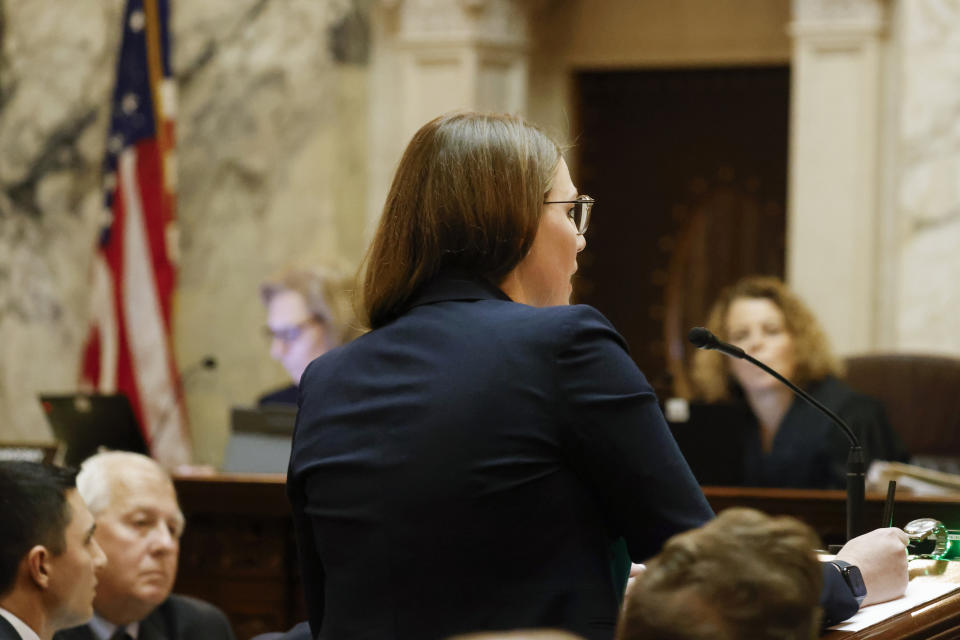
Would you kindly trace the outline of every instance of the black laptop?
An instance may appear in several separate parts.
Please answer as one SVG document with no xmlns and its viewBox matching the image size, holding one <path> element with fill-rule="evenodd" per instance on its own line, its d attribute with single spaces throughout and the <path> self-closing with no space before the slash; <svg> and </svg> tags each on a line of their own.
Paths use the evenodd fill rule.
<svg viewBox="0 0 960 640">
<path fill-rule="evenodd" d="M 729 486 L 741 486 L 744 481 L 744 471 L 743 448 L 745 440 L 745 429 L 750 428 L 749 410 L 745 405 L 690 402 L 673 397 L 665 403 L 664 412 L 671 430 L 697 481 L 702 485 Z"/>
<path fill-rule="evenodd" d="M 76 467 L 88 457 L 96 453 L 102 448 L 148 454 L 148 448 L 128 399 L 125 395 L 75 394 L 55 395 L 42 393 L 40 400 L 45 415 L 57 440 L 65 449 L 62 464 Z"/>
</svg>

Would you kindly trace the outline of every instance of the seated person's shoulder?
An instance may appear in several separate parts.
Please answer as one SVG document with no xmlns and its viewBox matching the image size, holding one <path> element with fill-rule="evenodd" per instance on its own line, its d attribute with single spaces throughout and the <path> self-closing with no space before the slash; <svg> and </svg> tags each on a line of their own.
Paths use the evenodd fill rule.
<svg viewBox="0 0 960 640">
<path fill-rule="evenodd" d="M 258 407 L 263 407 L 269 405 L 296 405 L 298 400 L 298 387 L 292 384 L 286 387 L 268 392 L 260 397 L 257 402 Z"/>
<path fill-rule="evenodd" d="M 826 405 L 833 410 L 855 430 L 870 460 L 875 459 L 906 461 L 909 457 L 901 438 L 892 427 L 883 404 L 879 399 L 854 390 L 842 380 L 832 377 L 826 377 L 818 386 L 814 395 Z M 841 431 L 831 429 L 831 437 L 834 441 L 847 443 Z"/>
<path fill-rule="evenodd" d="M 158 612 L 170 621 L 172 626 L 175 630 L 175 638 L 179 640 L 201 640 L 206 639 L 215 640 L 219 639 L 234 640 L 233 630 L 225 613 L 217 607 L 211 604 L 189 596 L 171 594 L 158 608 Z"/>
<path fill-rule="evenodd" d="M 823 403 L 837 411 L 883 411 L 881 403 L 876 399 L 853 389 L 845 381 L 833 376 L 827 376 L 813 386 L 812 393 Z"/>
<path fill-rule="evenodd" d="M 225 613 L 214 605 L 192 597 L 179 595 L 171 595 L 141 622 L 142 626 L 154 627 L 154 633 L 175 640 L 235 640 L 233 630 Z M 86 623 L 75 627 L 58 631 L 54 636 L 54 640 L 90 640 L 95 637 Z"/>
<path fill-rule="evenodd" d="M 87 624 L 83 624 L 77 626 L 59 630 L 54 633 L 53 640 L 90 640 L 94 637 Z"/>
</svg>

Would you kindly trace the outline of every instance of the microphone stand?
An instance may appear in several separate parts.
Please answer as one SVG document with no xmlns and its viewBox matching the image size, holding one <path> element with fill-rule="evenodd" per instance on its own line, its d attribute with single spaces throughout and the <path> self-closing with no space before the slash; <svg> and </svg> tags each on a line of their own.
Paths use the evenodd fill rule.
<svg viewBox="0 0 960 640">
<path fill-rule="evenodd" d="M 743 358 L 779 380 L 803 399 L 826 415 L 843 430 L 850 443 L 847 466 L 846 537 L 848 541 L 853 538 L 864 533 L 863 526 L 864 519 L 863 514 L 865 499 L 865 463 L 862 448 L 856 436 L 848 425 L 831 410 L 783 376 L 762 362 L 744 352 Z"/>
<path fill-rule="evenodd" d="M 832 411 L 789 380 L 762 362 L 751 356 L 738 347 L 721 341 L 705 328 L 697 327 L 689 332 L 688 340 L 696 347 L 717 350 L 731 357 L 747 360 L 784 384 L 797 395 L 827 416 L 843 430 L 850 443 L 847 468 L 846 536 L 848 541 L 864 532 L 863 525 L 863 513 L 865 501 L 865 464 L 862 447 L 852 429 L 838 416 Z"/>
</svg>

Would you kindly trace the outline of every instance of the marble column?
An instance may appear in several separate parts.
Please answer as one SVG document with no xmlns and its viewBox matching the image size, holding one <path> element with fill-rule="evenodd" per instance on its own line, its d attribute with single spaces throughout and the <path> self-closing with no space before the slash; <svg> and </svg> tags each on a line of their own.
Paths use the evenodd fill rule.
<svg viewBox="0 0 960 640">
<path fill-rule="evenodd" d="M 877 345 L 879 297 L 884 282 L 877 249 L 884 231 L 881 210 L 882 125 L 886 106 L 882 89 L 883 61 L 889 5 L 883 0 L 794 0 L 790 33 L 793 39 L 793 64 L 789 191 L 787 278 L 820 319 L 835 349 L 842 354 L 864 351 Z"/>
</svg>

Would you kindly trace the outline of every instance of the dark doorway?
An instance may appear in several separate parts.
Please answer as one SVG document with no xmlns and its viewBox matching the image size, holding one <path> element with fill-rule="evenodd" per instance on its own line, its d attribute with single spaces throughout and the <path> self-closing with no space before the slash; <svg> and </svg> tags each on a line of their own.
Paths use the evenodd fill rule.
<svg viewBox="0 0 960 640">
<path fill-rule="evenodd" d="M 575 76 L 579 129 L 574 152 L 578 159 L 577 182 L 581 192 L 597 198 L 577 283 L 577 301 L 598 307 L 628 340 L 632 356 L 662 397 L 690 394 L 684 364 L 690 360 L 686 337 L 689 327 L 704 323 L 709 306 L 720 289 L 746 274 L 760 273 L 783 276 L 784 258 L 789 92 L 789 67 L 627 71 L 583 71 Z"/>
</svg>

